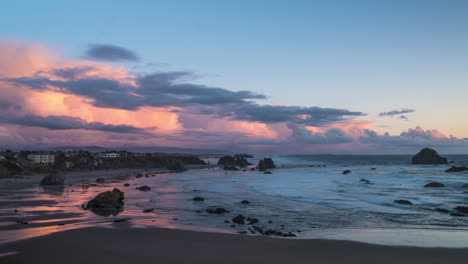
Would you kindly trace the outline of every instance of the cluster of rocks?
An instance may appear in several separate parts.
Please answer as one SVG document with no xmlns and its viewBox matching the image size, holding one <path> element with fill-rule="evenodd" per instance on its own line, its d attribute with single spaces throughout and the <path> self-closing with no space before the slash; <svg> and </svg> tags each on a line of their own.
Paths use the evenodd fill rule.
<svg viewBox="0 0 468 264">
<path fill-rule="evenodd" d="M 224 156 L 220 158 L 217 164 L 217 165 L 221 165 L 224 166 L 225 169 L 237 170 L 236 166 L 242 167 L 246 167 L 252 164 L 247 161 L 246 156 L 243 155 L 245 154 L 238 154 L 234 156 Z"/>
<path fill-rule="evenodd" d="M 260 171 L 265 171 L 269 169 L 273 169 L 277 167 L 271 158 L 265 158 L 261 160 L 260 160 L 257 167 Z"/>
</svg>

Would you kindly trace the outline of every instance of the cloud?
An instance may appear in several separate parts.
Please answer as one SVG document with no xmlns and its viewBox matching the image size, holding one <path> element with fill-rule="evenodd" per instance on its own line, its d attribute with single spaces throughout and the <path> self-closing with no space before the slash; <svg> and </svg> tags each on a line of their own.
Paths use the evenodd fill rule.
<svg viewBox="0 0 468 264">
<path fill-rule="evenodd" d="M 403 117 L 405 117 L 401 119 L 405 119 L 407 117 L 402 114 L 406 114 L 415 112 L 415 110 L 411 109 L 404 109 L 400 110 L 394 110 L 386 112 L 383 112 L 379 113 L 379 116 L 383 117 L 384 116 L 390 116 L 392 117 L 396 115 L 401 115 L 400 118 Z"/>
<path fill-rule="evenodd" d="M 85 58 L 93 60 L 102 61 L 112 62 L 127 61 L 136 62 L 141 59 L 133 52 L 124 48 L 118 46 L 106 44 L 91 44 L 85 54 Z"/>
<path fill-rule="evenodd" d="M 50 90 L 52 86 L 58 88 L 61 92 L 83 96 L 92 99 L 95 107 L 135 110 L 145 106 L 158 107 L 165 107 L 169 106 L 185 108 L 198 114 L 209 115 L 218 118 L 228 118 L 232 120 L 239 120 L 271 124 L 282 122 L 290 122 L 312 126 L 322 126 L 330 123 L 343 121 L 353 117 L 366 116 L 362 112 L 331 108 L 272 105 L 259 105 L 252 100 L 266 99 L 265 95 L 247 91 L 232 91 L 222 88 L 179 82 L 185 78 L 192 76 L 189 72 L 161 72 L 135 77 L 136 86 L 108 78 L 73 78 L 90 69 L 86 68 L 71 68 L 54 70 L 52 73 L 59 73 L 60 77 L 69 76 L 72 80 L 59 80 L 40 76 L 4 79 L 2 80 L 17 85 L 24 85 L 37 90 Z"/>
<path fill-rule="evenodd" d="M 20 116 L 9 114 L 2 113 L 0 116 L 0 123 L 13 124 L 17 125 L 35 127 L 39 127 L 46 128 L 50 130 L 66 130 L 77 129 L 94 130 L 110 132 L 121 133 L 145 133 L 146 130 L 127 125 L 114 125 L 106 124 L 99 122 L 87 122 L 79 118 L 66 116 L 48 116 L 44 117 L 32 115 Z"/>
</svg>

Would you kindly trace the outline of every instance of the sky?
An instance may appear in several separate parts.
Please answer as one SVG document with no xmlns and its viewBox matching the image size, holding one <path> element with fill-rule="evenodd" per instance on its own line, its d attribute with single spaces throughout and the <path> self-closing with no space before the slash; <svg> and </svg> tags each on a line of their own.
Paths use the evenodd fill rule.
<svg viewBox="0 0 468 264">
<path fill-rule="evenodd" d="M 0 146 L 17 149 L 99 145 L 106 147 L 157 146 L 236 152 L 287 154 L 329 153 L 334 154 L 389 154 L 412 153 L 423 147 L 433 147 L 444 153 L 468 153 L 468 86 L 468 1 L 456 1 L 221 1 L 10 1 L 1 4 L 0 29 Z"/>
</svg>

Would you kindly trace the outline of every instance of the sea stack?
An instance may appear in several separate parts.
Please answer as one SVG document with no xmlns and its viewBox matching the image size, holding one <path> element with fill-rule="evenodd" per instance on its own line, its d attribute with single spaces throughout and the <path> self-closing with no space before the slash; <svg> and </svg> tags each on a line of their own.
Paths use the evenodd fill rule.
<svg viewBox="0 0 468 264">
<path fill-rule="evenodd" d="M 427 148 L 423 148 L 419 153 L 412 157 L 412 164 L 448 164 L 448 160 L 446 158 L 442 157 L 433 149 Z"/>
</svg>

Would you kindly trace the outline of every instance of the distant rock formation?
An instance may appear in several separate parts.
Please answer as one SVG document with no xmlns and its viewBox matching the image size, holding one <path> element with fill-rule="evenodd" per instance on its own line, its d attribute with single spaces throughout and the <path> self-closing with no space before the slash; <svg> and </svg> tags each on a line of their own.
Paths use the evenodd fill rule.
<svg viewBox="0 0 468 264">
<path fill-rule="evenodd" d="M 444 171 L 447 172 L 457 172 L 468 171 L 468 167 L 462 167 L 452 166 L 452 167 Z"/>
<path fill-rule="evenodd" d="M 64 177 L 63 175 L 58 173 L 57 171 L 46 176 L 41 180 L 40 185 L 46 186 L 55 185 L 63 185 L 64 183 Z"/>
<path fill-rule="evenodd" d="M 412 157 L 412 164 L 448 164 L 448 160 L 446 158 L 442 157 L 433 149 L 427 148 L 423 148 L 419 153 Z"/>
<path fill-rule="evenodd" d="M 267 169 L 271 169 L 276 168 L 276 166 L 271 158 L 264 158 L 264 159 L 259 161 L 258 168 L 261 171 L 266 171 Z"/>
<path fill-rule="evenodd" d="M 252 165 L 242 156 L 224 156 L 220 158 L 217 164 L 226 166 L 231 167 L 235 166 L 246 167 L 250 165 Z M 239 155 L 245 155 L 243 154 L 236 154 Z"/>
<path fill-rule="evenodd" d="M 120 209 L 122 208 L 124 204 L 123 199 L 124 201 L 124 193 L 119 190 L 120 189 L 115 188 L 111 191 L 109 191 L 98 194 L 95 198 L 89 201 L 86 206 L 86 209 Z"/>
</svg>

